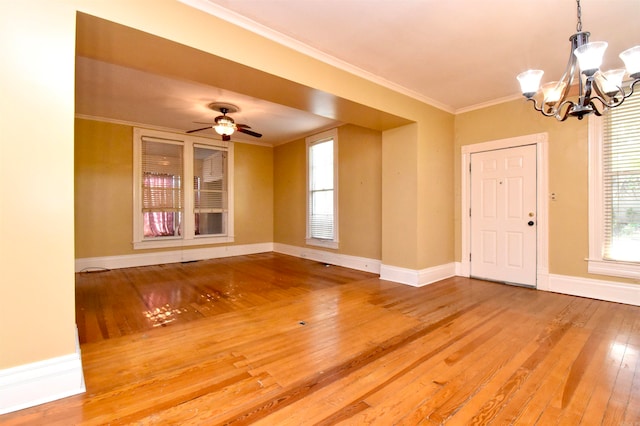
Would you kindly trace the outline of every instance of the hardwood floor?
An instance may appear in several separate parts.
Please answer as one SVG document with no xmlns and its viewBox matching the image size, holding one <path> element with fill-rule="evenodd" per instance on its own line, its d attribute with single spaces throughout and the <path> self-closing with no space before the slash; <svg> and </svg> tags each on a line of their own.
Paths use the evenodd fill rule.
<svg viewBox="0 0 640 426">
<path fill-rule="evenodd" d="M 103 424 L 274 425 L 464 425 L 475 424 L 514 425 L 640 425 L 640 308 L 457 277 L 417 289 L 384 281 L 371 274 L 272 253 L 215 260 L 77 274 L 77 315 L 87 393 L 2 416 L 0 424 L 93 425 Z"/>
</svg>

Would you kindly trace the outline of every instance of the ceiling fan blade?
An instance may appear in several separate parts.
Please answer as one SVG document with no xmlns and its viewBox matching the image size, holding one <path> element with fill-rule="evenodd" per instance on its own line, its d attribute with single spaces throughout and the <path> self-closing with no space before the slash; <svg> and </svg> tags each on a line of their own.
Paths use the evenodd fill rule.
<svg viewBox="0 0 640 426">
<path fill-rule="evenodd" d="M 193 129 L 193 130 L 186 131 L 186 133 L 192 133 L 197 132 L 208 129 L 211 129 L 212 127 L 210 124 L 209 126 L 197 129 Z"/>
<path fill-rule="evenodd" d="M 259 138 L 262 137 L 262 134 L 252 131 L 242 127 L 237 127 L 237 131 L 243 133 Z"/>
<path fill-rule="evenodd" d="M 238 128 L 250 128 L 252 127 L 246 124 L 237 124 L 236 122 L 235 126 Z"/>
</svg>

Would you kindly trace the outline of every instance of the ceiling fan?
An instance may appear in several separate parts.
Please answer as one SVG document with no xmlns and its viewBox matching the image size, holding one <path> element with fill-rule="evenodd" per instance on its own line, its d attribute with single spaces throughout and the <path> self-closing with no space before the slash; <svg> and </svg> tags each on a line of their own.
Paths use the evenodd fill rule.
<svg viewBox="0 0 640 426">
<path fill-rule="evenodd" d="M 235 105 L 223 103 L 210 103 L 207 107 L 215 111 L 222 113 L 222 115 L 216 117 L 213 123 L 208 123 L 207 127 L 200 128 L 187 131 L 186 133 L 192 133 L 213 128 L 217 133 L 221 135 L 223 141 L 229 141 L 231 136 L 235 131 L 259 138 L 262 137 L 262 134 L 249 130 L 250 126 L 243 124 L 236 124 L 235 121 L 226 113 L 234 113 L 239 111 L 239 108 Z"/>
</svg>

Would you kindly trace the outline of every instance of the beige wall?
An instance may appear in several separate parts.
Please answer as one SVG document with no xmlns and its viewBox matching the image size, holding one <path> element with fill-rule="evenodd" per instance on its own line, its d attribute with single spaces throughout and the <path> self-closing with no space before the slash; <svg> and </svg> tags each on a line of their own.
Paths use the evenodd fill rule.
<svg viewBox="0 0 640 426">
<path fill-rule="evenodd" d="M 0 369 L 75 353 L 74 266 L 73 231 L 73 150 L 75 15 L 72 9 L 54 2 L 3 2 L 0 6 L 0 53 L 2 60 L 0 72 L 0 181 Z"/>
<path fill-rule="evenodd" d="M 125 255 L 163 250 L 132 250 L 132 185 L 133 155 L 132 140 L 133 130 L 131 126 L 81 119 L 77 119 L 75 129 L 75 244 L 76 258 Z M 272 147 L 235 143 L 234 154 L 235 244 L 270 243 L 273 239 L 273 161 Z"/>
<path fill-rule="evenodd" d="M 418 179 L 417 175 L 418 167 L 417 153 L 418 135 L 418 124 L 413 124 L 384 132 L 383 144 L 383 184 L 382 191 L 383 195 L 382 230 L 382 259 L 384 264 L 413 269 L 417 269 L 418 261 L 417 241 L 418 213 Z"/>
<path fill-rule="evenodd" d="M 381 182 L 382 178 L 381 157 L 382 136 L 380 132 L 352 125 L 338 127 L 338 140 L 339 248 L 333 252 L 381 260 Z M 275 147 L 274 170 L 274 209 L 275 213 L 274 242 L 297 246 L 305 246 L 306 220 L 306 141 L 302 139 Z"/>
<path fill-rule="evenodd" d="M 571 119 L 561 123 L 551 118 L 544 117 L 533 109 L 531 103 L 522 99 L 458 115 L 455 118 L 455 186 L 456 190 L 455 207 L 456 218 L 455 225 L 456 259 L 461 260 L 461 242 L 460 197 L 461 180 L 460 171 L 461 147 L 465 145 L 537 133 L 547 132 L 549 149 L 549 193 L 553 192 L 558 196 L 555 201 L 549 200 L 549 273 L 625 282 L 633 282 L 633 280 L 587 274 L 588 239 L 588 119 L 581 120 Z"/>
<path fill-rule="evenodd" d="M 454 115 L 434 109 L 427 114 L 423 114 L 420 123 L 420 134 L 418 150 L 418 183 L 418 239 L 417 243 L 418 249 L 417 262 L 418 268 L 434 267 L 447 264 L 453 261 L 455 242 L 451 237 L 454 231 L 454 197 L 453 168 L 454 154 L 452 148 L 452 143 L 454 136 Z"/>
<path fill-rule="evenodd" d="M 304 246 L 305 240 L 305 195 L 306 181 L 305 166 L 306 162 L 305 139 L 295 141 L 274 147 L 274 242 L 297 246 Z"/>
<path fill-rule="evenodd" d="M 451 237 L 454 229 L 454 218 L 453 151 L 452 147 L 454 115 L 433 108 L 422 113 L 418 123 L 400 127 L 384 132 L 383 147 L 383 215 L 382 220 L 383 264 L 397 266 L 416 270 L 448 264 L 454 260 L 454 241 Z"/>
<path fill-rule="evenodd" d="M 75 254 L 76 258 L 125 255 L 133 253 L 132 246 L 132 210 L 133 187 L 132 180 L 133 168 L 132 164 L 133 154 L 133 130 L 131 126 L 107 123 L 90 120 L 76 119 L 75 130 Z"/>
<path fill-rule="evenodd" d="M 273 197 L 273 179 L 274 173 L 273 148 L 250 144 L 235 143 L 235 154 L 234 169 L 235 176 L 234 183 L 235 223 L 235 244 L 249 244 L 269 242 L 273 241 L 274 218 Z"/>
<path fill-rule="evenodd" d="M 338 252 L 351 255 L 374 259 L 381 259 L 381 234 L 382 194 L 382 133 L 353 125 L 345 125 L 338 129 L 339 146 L 338 151 L 339 199 L 339 234 L 340 247 Z"/>
</svg>

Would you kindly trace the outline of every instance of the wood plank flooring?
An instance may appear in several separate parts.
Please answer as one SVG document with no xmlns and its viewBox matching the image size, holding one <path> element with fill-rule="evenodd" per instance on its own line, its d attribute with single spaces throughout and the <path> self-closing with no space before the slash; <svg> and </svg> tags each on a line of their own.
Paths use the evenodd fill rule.
<svg viewBox="0 0 640 426">
<path fill-rule="evenodd" d="M 640 307 L 611 303 L 456 277 L 418 289 L 378 279 L 376 275 L 272 253 L 215 260 L 77 274 L 77 315 L 87 393 L 2 416 L 0 425 L 100 425 L 105 424 L 268 425 L 640 425 Z"/>
</svg>

